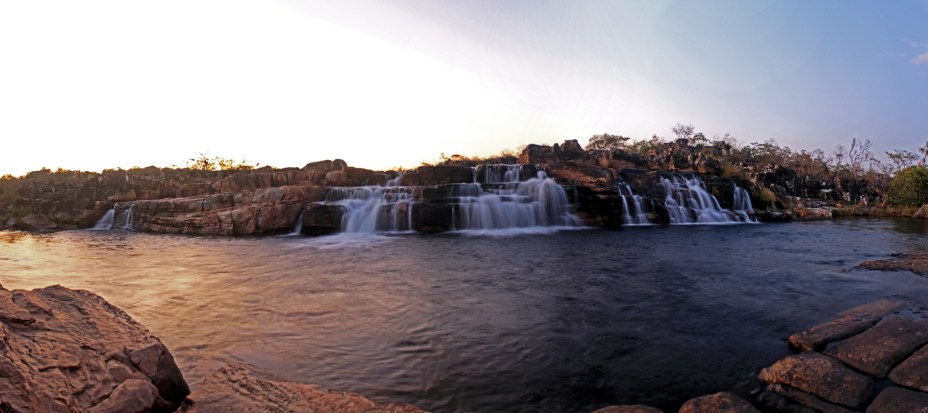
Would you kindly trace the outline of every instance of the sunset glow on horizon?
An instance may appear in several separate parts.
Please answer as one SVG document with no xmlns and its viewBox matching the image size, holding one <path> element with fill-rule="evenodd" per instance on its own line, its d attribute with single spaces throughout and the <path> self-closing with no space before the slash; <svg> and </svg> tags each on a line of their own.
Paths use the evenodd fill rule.
<svg viewBox="0 0 928 413">
<path fill-rule="evenodd" d="M 549 144 L 606 132 L 643 139 L 655 134 L 668 138 L 675 123 L 691 123 L 708 137 L 730 133 L 743 143 L 771 139 L 795 149 L 831 149 L 854 138 L 873 140 L 876 153 L 897 148 L 913 151 L 928 139 L 924 110 L 928 99 L 928 1 L 883 3 L 807 2 L 557 2 L 311 1 L 207 0 L 144 2 L 96 1 L 0 2 L 0 174 L 20 175 L 43 167 L 81 170 L 180 165 L 200 153 L 278 167 L 297 166 L 316 160 L 342 158 L 350 165 L 376 169 L 413 166 L 438 159 L 440 154 L 488 155 L 530 143 Z"/>
</svg>

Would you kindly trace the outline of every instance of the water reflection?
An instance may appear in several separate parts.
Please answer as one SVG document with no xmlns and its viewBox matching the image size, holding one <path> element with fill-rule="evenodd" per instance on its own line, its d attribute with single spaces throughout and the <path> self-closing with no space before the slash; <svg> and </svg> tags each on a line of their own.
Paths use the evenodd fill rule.
<svg viewBox="0 0 928 413">
<path fill-rule="evenodd" d="M 755 226 L 631 228 L 615 232 L 593 230 L 516 236 L 441 235 L 298 237 L 232 239 L 150 235 L 123 231 L 83 231 L 46 234 L 0 233 L 0 282 L 7 288 L 34 288 L 55 284 L 94 291 L 130 313 L 165 341 L 192 383 L 222 364 L 239 361 L 254 363 L 287 378 L 365 394 L 379 400 L 410 402 L 435 411 L 588 411 L 606 404 L 651 404 L 672 412 L 688 397 L 746 386 L 760 369 L 786 353 L 785 337 L 797 330 L 832 318 L 845 309 L 882 298 L 928 301 L 928 280 L 913 274 L 847 271 L 862 260 L 927 246 L 925 234 L 911 232 L 917 223 L 901 221 L 848 220 L 844 221 Z"/>
</svg>

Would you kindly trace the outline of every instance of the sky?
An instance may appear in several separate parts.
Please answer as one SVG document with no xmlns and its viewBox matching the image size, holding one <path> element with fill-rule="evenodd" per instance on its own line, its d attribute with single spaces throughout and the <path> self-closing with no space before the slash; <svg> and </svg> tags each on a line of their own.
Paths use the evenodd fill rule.
<svg viewBox="0 0 928 413">
<path fill-rule="evenodd" d="M 675 123 L 692 124 L 708 137 L 730 134 L 742 142 L 776 141 L 797 150 L 820 148 L 828 152 L 854 138 L 873 140 L 876 153 L 897 148 L 914 151 L 928 140 L 928 1 L 588 1 L 290 0 L 28 1 L 0 0 L 0 174 L 20 175 L 43 167 L 86 170 L 179 165 L 202 154 L 279 167 L 300 166 L 315 160 L 343 158 L 351 165 L 380 170 L 436 161 L 441 154 L 486 155 L 532 143 L 548 144 L 610 132 L 642 140 L 654 134 L 670 138 Z"/>
</svg>

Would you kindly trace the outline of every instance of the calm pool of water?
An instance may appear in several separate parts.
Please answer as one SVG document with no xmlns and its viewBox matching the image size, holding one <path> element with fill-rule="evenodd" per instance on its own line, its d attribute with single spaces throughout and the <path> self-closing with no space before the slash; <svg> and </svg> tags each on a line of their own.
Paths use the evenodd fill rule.
<svg viewBox="0 0 928 413">
<path fill-rule="evenodd" d="M 928 279 L 910 273 L 848 271 L 859 262 L 899 252 L 928 249 L 927 223 L 910 220 L 841 220 L 832 222 L 755 225 L 627 228 L 619 231 L 589 230 L 501 237 L 457 234 L 311 238 L 283 237 L 240 239 L 169 236 L 117 231 L 73 231 L 48 234 L 0 233 L 0 282 L 6 288 L 30 289 L 55 284 L 94 291 L 132 315 L 168 345 L 191 384 L 221 365 L 241 361 L 257 365 L 287 379 L 358 392 L 376 400 L 404 402 L 440 412 L 585 411 L 611 404 L 642 403 L 673 410 L 688 398 L 720 390 L 747 389 L 760 368 L 787 354 L 785 338 L 791 333 L 835 317 L 842 310 L 888 297 L 928 304 Z"/>
</svg>

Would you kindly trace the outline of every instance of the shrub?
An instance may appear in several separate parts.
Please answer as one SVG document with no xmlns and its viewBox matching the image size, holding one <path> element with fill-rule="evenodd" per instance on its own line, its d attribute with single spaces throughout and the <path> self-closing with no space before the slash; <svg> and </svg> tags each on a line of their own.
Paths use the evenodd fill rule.
<svg viewBox="0 0 928 413">
<path fill-rule="evenodd" d="M 897 205 L 910 206 L 918 206 L 928 204 L 928 168 L 921 166 L 911 166 L 899 172 L 894 176 L 890 185 L 889 196 L 890 202 Z"/>
</svg>

